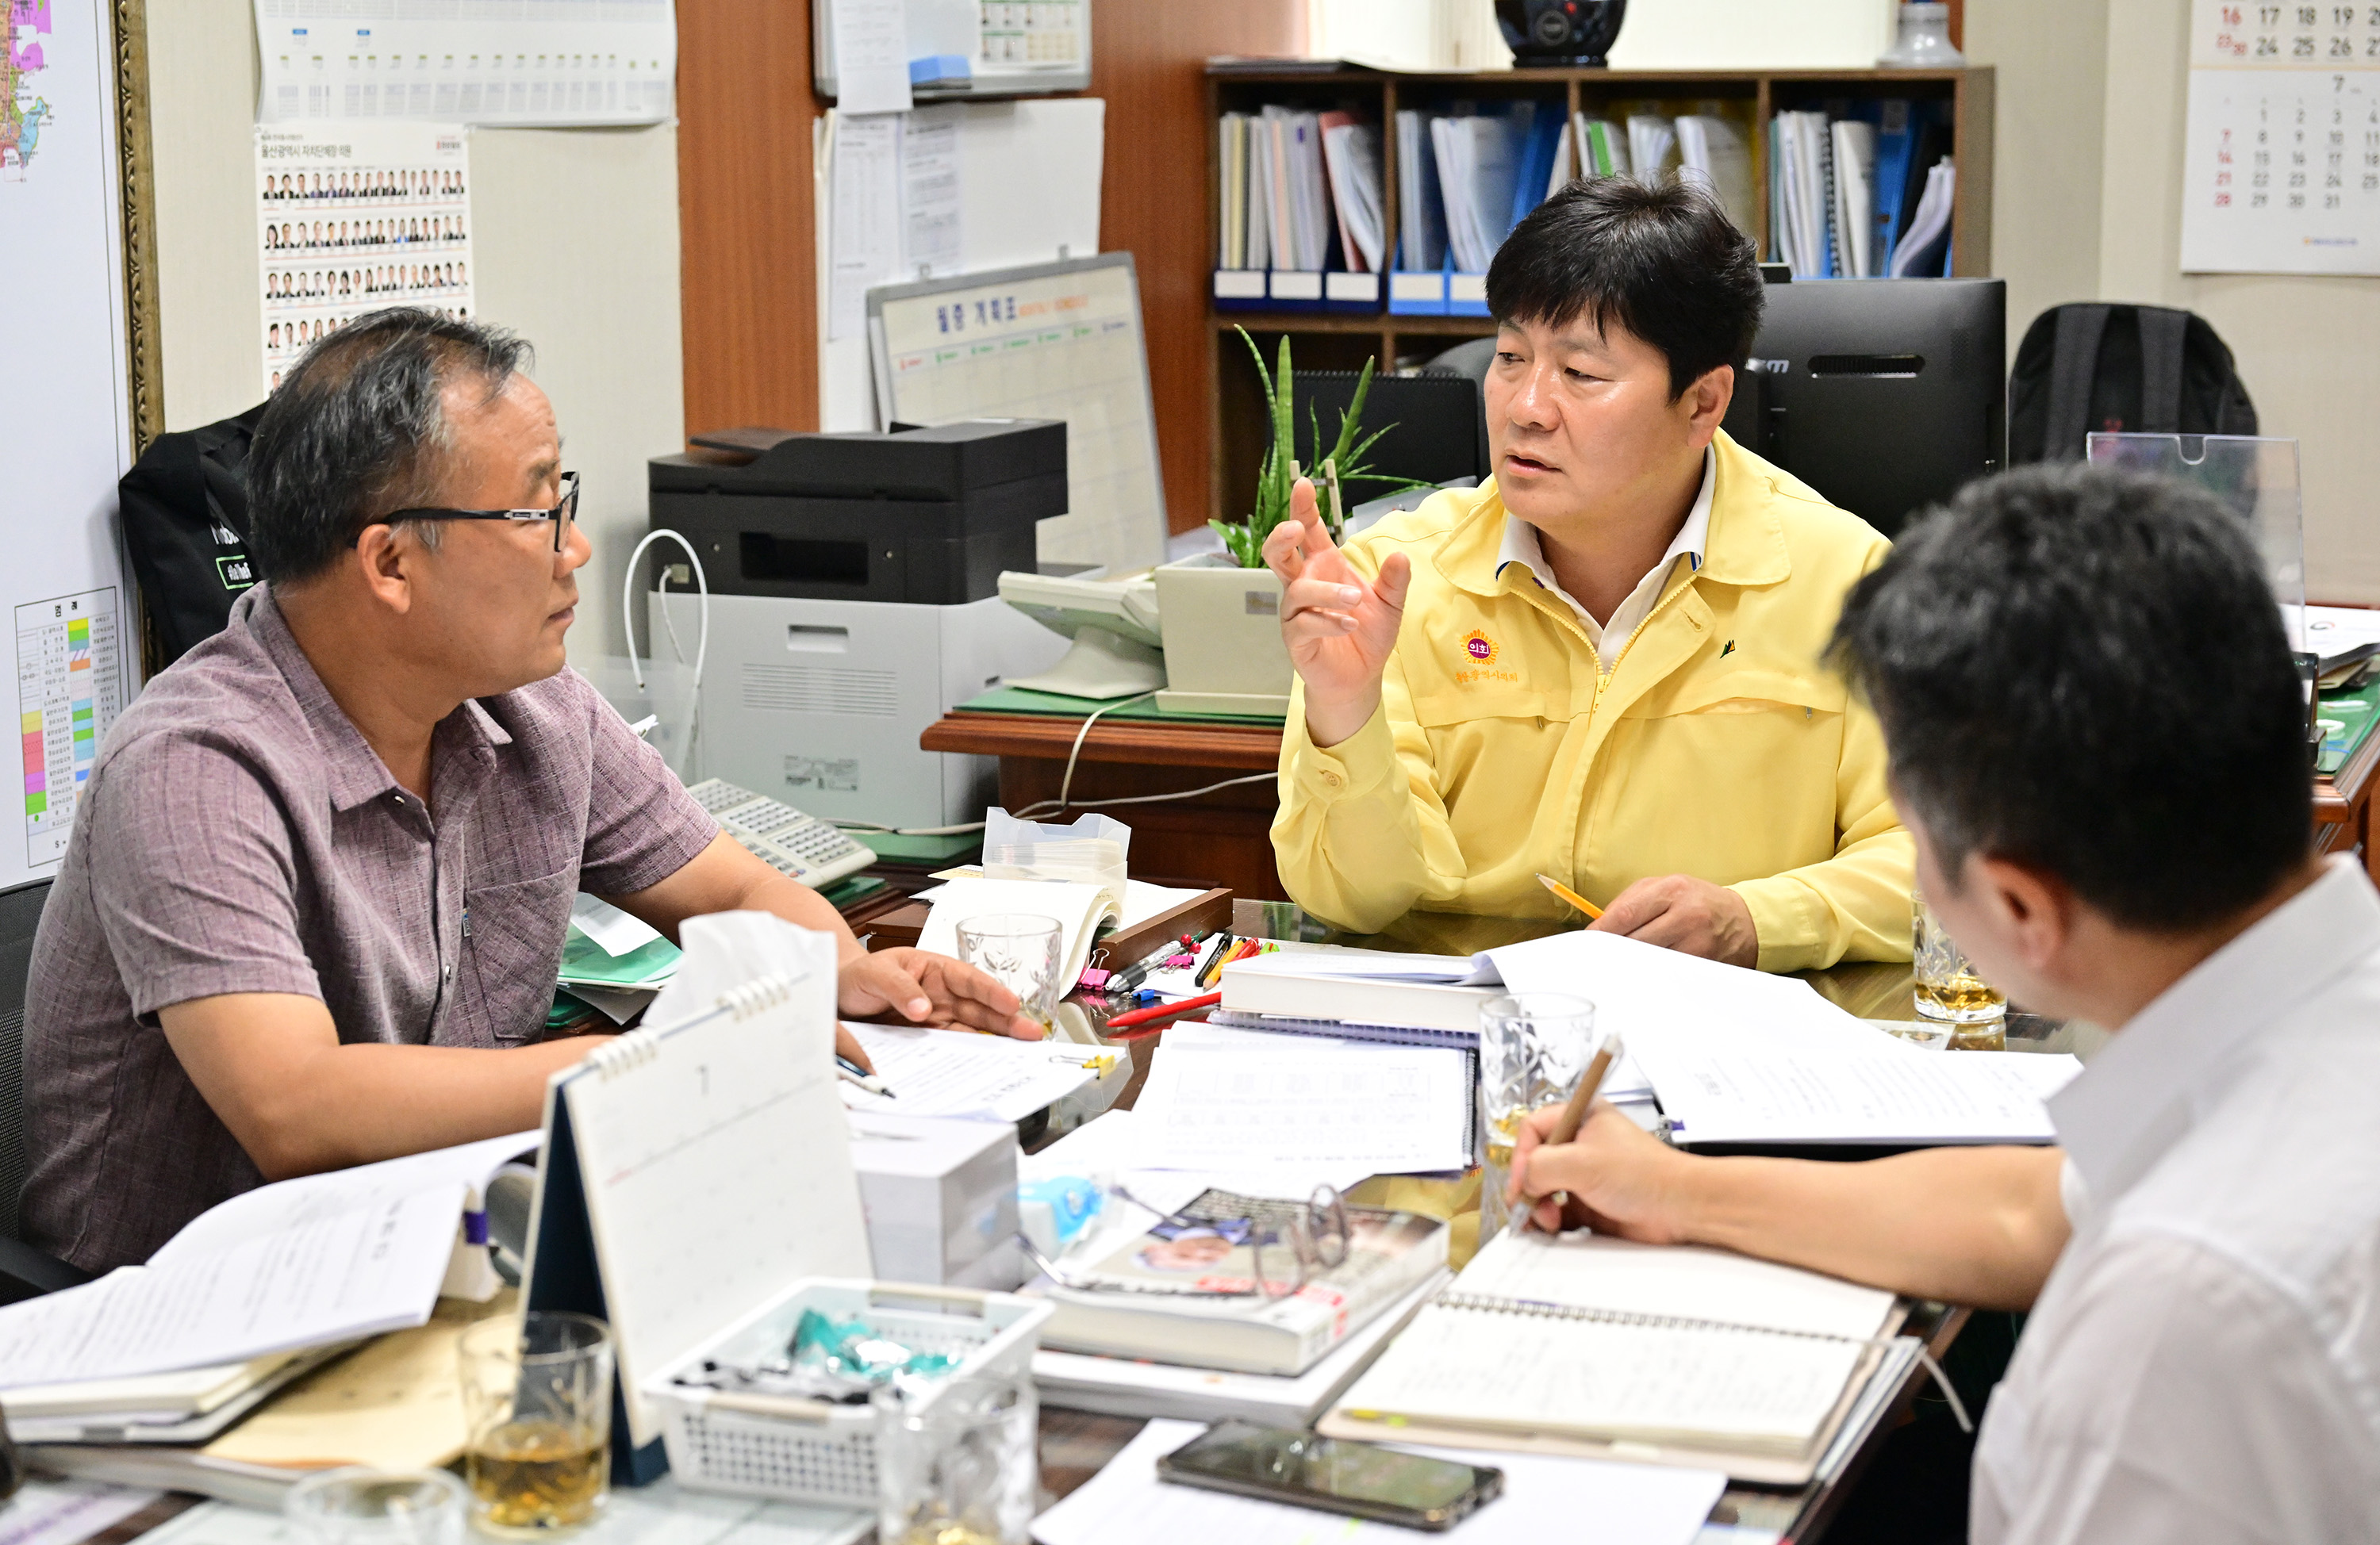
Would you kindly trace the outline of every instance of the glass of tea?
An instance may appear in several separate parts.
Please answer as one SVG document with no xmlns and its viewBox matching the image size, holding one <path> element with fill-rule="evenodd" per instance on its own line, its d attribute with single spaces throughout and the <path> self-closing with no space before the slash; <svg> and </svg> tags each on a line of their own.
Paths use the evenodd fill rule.
<svg viewBox="0 0 2380 1545">
<path fill-rule="evenodd" d="M 1569 995 L 1536 993 L 1507 995 L 1488 1000 L 1480 1009 L 1479 1128 L 1484 1142 L 1480 1235 L 1485 1240 L 1509 1222 L 1504 1198 L 1520 1126 L 1536 1108 L 1568 1101 L 1583 1075 L 1596 1045 L 1594 1004 Z"/>
<path fill-rule="evenodd" d="M 896 1382 L 878 1387 L 872 1397 L 879 1485 L 879 1545 L 1027 1545 L 1038 1485 L 1038 1402 L 1030 1379 L 1014 1372 L 985 1372 L 911 1387 Z"/>
<path fill-rule="evenodd" d="M 458 1346 L 467 1430 L 466 1471 L 475 1520 L 481 1529 L 499 1536 L 528 1539 L 587 1523 L 598 1515 L 607 1496 L 614 1355 L 607 1324 L 593 1317 L 567 1312 L 536 1310 L 485 1320 L 465 1330 Z"/>
<path fill-rule="evenodd" d="M 1983 980 L 1920 896 L 1912 896 L 1914 1007 L 1921 1018 L 1949 1025 L 1951 1049 L 2005 1049 L 2006 996 Z"/>
<path fill-rule="evenodd" d="M 284 1502 L 284 1513 L 306 1545 L 463 1545 L 467 1493 L 462 1483 L 445 1470 L 383 1471 L 366 1467 L 350 1467 L 309 1474 L 293 1486 Z"/>
</svg>

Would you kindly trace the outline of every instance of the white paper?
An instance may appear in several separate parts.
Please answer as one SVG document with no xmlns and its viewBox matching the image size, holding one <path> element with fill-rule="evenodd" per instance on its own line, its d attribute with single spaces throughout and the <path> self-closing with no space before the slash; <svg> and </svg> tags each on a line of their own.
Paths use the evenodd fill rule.
<svg viewBox="0 0 2380 1545">
<path fill-rule="evenodd" d="M 572 925 L 613 959 L 627 955 L 663 936 L 648 923 L 594 896 L 581 892 L 575 898 L 571 914 Z"/>
<path fill-rule="evenodd" d="M 1852 1055 L 1781 1047 L 1715 1047 L 1671 1041 L 1638 1052 L 1680 1142 L 2047 1142 L 2056 1138 L 2045 1101 L 2081 1070 L 2071 1056 L 2010 1052 L 1958 1052 L 1896 1056 Z"/>
<path fill-rule="evenodd" d="M 905 112 L 913 105 L 908 69 L 908 30 L 905 0 L 831 0 L 838 111 L 844 115 L 867 115 Z"/>
<path fill-rule="evenodd" d="M 0 1545 L 77 1545 L 155 1502 L 162 1492 L 80 1480 L 52 1481 L 35 1479 L 26 1480 L 13 1497 L 0 1506 Z"/>
<path fill-rule="evenodd" d="M 883 114 L 856 116 L 839 111 L 832 115 L 832 206 L 829 316 L 830 340 L 859 336 L 865 329 L 867 290 L 872 286 L 899 280 L 902 234 L 899 116 Z"/>
<path fill-rule="evenodd" d="M 1448 1532 L 1422 1537 L 1400 1527 L 1162 1482 L 1156 1478 L 1155 1462 L 1204 1432 L 1203 1423 L 1154 1419 L 1092 1479 L 1032 1522 L 1032 1534 L 1043 1545 L 1099 1545 L 1126 1539 L 1142 1545 L 1208 1545 L 1220 1539 L 1242 1545 L 1407 1545 L 1418 1537 L 1476 1545 L 1592 1537 L 1597 1545 L 1688 1545 L 1724 1491 L 1727 1479 L 1718 1472 L 1463 1450 L 1415 1448 L 1415 1452 L 1504 1471 L 1504 1494 Z"/>
<path fill-rule="evenodd" d="M 1139 1130 L 1135 1110 L 1113 1109 L 1019 1162 L 1019 1180 L 1075 1177 L 1093 1179 L 1111 1176 L 1138 1201 L 1156 1210 L 1178 1211 L 1210 1188 L 1254 1198 L 1303 1201 L 1325 1183 L 1344 1192 L 1374 1173 L 1360 1164 L 1282 1165 L 1197 1171 L 1139 1167 Z M 1119 1226 L 1121 1232 L 1139 1232 L 1146 1225 L 1136 1222 Z M 1094 1260 L 1107 1253 L 1101 1246 L 1083 1252 Z M 1185 1026 L 1168 1031 L 1169 1039 Z"/>
<path fill-rule="evenodd" d="M 452 124 L 581 126 L 663 122 L 674 113 L 676 47 L 672 0 L 549 0 L 535 6 L 459 6 L 446 0 L 256 0 L 254 10 L 261 78 L 256 107 L 259 124 L 406 118 Z"/>
<path fill-rule="evenodd" d="M 892 1092 L 890 1098 L 877 1097 L 847 1082 L 841 1085 L 845 1102 L 851 1107 L 896 1115 L 1006 1121 L 1021 1120 L 1097 1079 L 1098 1073 L 1085 1063 L 1091 1050 L 1066 1043 L 1017 1041 L 1012 1038 L 965 1032 L 851 1023 L 848 1027 L 866 1051 L 880 1080 Z"/>
<path fill-rule="evenodd" d="M 460 1181 L 340 1213 L 164 1266 L 125 1267 L 93 1283 L 0 1309 L 0 1388 L 169 1370 L 237 1361 L 273 1352 L 421 1324 L 428 1320 L 450 1257 L 466 1188 Z"/>
<path fill-rule="evenodd" d="M 964 208 L 959 123 L 964 106 L 953 104 L 911 112 L 902 130 L 900 150 L 904 197 L 904 272 L 919 279 L 958 271 L 964 249 Z"/>
<path fill-rule="evenodd" d="M 609 1019 L 613 1023 L 625 1026 L 628 1021 L 648 1009 L 655 1000 L 658 989 L 616 988 L 575 982 L 569 987 L 569 992 Z"/>
<path fill-rule="evenodd" d="M 1469 1058 L 1461 1050 L 1270 1037 L 1258 1052 L 1175 1040 L 1170 1032 L 1135 1105 L 1142 1167 L 1209 1171 L 1269 1164 L 1360 1166 L 1375 1174 L 1432 1172 L 1466 1168 L 1471 1162 Z"/>
<path fill-rule="evenodd" d="M 263 390 L 269 394 L 306 349 L 362 314 L 395 305 L 421 306 L 460 318 L 474 315 L 468 131 L 454 123 L 341 121 L 322 124 L 258 126 L 255 131 L 255 203 L 260 259 Z"/>
</svg>

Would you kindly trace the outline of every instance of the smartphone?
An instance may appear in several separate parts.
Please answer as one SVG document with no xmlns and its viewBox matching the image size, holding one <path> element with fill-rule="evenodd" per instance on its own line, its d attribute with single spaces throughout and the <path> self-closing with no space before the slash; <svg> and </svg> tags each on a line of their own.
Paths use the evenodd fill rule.
<svg viewBox="0 0 2380 1545">
<path fill-rule="evenodd" d="M 1500 1470 L 1410 1454 L 1366 1442 L 1331 1439 L 1305 1430 L 1264 1427 L 1243 1421 L 1225 1421 L 1156 1463 L 1162 1480 L 1260 1498 L 1432 1531 L 1446 1530 L 1500 1494 L 1504 1477 Z"/>
</svg>

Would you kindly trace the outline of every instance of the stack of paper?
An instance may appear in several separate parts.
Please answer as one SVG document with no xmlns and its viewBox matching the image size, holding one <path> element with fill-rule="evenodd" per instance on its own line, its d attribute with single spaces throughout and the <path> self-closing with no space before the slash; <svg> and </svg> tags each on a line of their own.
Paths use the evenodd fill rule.
<svg viewBox="0 0 2380 1545">
<path fill-rule="evenodd" d="M 1126 1054 L 1061 1042 L 1024 1042 L 1002 1036 L 869 1024 L 851 1024 L 851 1029 L 892 1097 L 876 1096 L 845 1081 L 838 1086 L 846 1106 L 897 1115 L 1013 1122 L 1024 1119 L 1112 1070 Z"/>
<path fill-rule="evenodd" d="M 1674 1141 L 1694 1144 L 1827 1144 L 1894 1146 L 2052 1142 L 2056 1135 L 2045 1101 L 2082 1070 L 2078 1059 L 2067 1055 L 1974 1052 L 1904 1055 L 1792 1044 L 1722 1045 L 1674 1039 L 1655 1043 L 1635 1054 L 1659 1092 Z"/>
<path fill-rule="evenodd" d="M 1839 119 L 1830 124 L 1830 145 L 1834 170 L 1833 243 L 1839 276 L 1855 278 L 1876 277 L 1879 272 L 1873 259 L 1874 234 L 1874 185 L 1876 157 L 1876 127 L 1861 119 Z"/>
<path fill-rule="evenodd" d="M 1716 115 L 1688 114 L 1675 120 L 1681 161 L 1680 178 L 1696 182 L 1708 190 L 1741 231 L 1752 230 L 1755 210 L 1754 175 L 1750 148 L 1742 131 L 1733 120 Z"/>
<path fill-rule="evenodd" d="M 1677 127 L 1670 118 L 1658 115 L 1633 115 L 1626 120 L 1634 177 L 1650 186 L 1668 181 L 1681 164 Z"/>
<path fill-rule="evenodd" d="M 1443 266 L 1446 240 L 1445 215 L 1432 137 L 1424 115 L 1415 110 L 1401 110 L 1397 115 L 1401 227 L 1398 236 L 1400 267 L 1408 272 L 1437 272 Z"/>
<path fill-rule="evenodd" d="M 1269 151 L 1269 224 L 1273 269 L 1318 272 L 1326 265 L 1331 221 L 1318 115 L 1269 104 L 1257 125 L 1260 151 Z"/>
<path fill-rule="evenodd" d="M 1626 129 L 1610 119 L 1591 116 L 1583 111 L 1574 115 L 1574 132 L 1583 176 L 1633 175 L 1633 168 Z"/>
<path fill-rule="evenodd" d="M 676 972 L 682 952 L 647 923 L 592 896 L 581 893 L 574 902 L 571 923 L 558 973 L 560 984 L 617 1023 L 625 1023 L 646 1008 Z"/>
<path fill-rule="evenodd" d="M 1506 113 L 1436 117 L 1429 121 L 1449 242 L 1458 272 L 1483 274 L 1513 223 L 1512 205 L 1519 177 L 1523 143 L 1532 121 L 1534 103 L 1521 103 Z"/>
<path fill-rule="evenodd" d="M 1788 111 L 1776 115 L 1772 127 L 1772 228 L 1780 256 L 1797 279 L 1833 277 L 1836 273 L 1831 237 L 1833 160 L 1831 135 L 1824 112 Z"/>
<path fill-rule="evenodd" d="M 1320 115 L 1323 153 L 1338 229 L 1345 271 L 1378 272 L 1384 266 L 1386 234 L 1382 204 L 1379 133 L 1377 127 L 1342 111 Z"/>
</svg>

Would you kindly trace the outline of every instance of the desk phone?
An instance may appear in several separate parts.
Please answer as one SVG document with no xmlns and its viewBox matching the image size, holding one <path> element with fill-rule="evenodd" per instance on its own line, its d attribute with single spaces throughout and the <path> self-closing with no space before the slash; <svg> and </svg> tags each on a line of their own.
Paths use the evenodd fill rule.
<svg viewBox="0 0 2380 1545">
<path fill-rule="evenodd" d="M 876 859 L 872 850 L 825 821 L 765 796 L 715 779 L 693 786 L 689 791 L 731 838 L 787 875 L 815 888 L 869 865 Z"/>
</svg>

